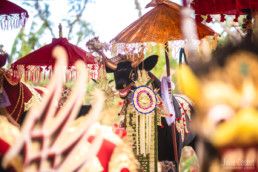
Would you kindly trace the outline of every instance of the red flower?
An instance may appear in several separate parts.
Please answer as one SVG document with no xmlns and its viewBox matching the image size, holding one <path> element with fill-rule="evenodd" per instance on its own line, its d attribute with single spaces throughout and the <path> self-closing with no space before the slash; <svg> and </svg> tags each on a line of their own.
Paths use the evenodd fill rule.
<svg viewBox="0 0 258 172">
<path fill-rule="evenodd" d="M 113 126 L 116 128 L 118 128 L 118 124 L 116 122 Z"/>
</svg>

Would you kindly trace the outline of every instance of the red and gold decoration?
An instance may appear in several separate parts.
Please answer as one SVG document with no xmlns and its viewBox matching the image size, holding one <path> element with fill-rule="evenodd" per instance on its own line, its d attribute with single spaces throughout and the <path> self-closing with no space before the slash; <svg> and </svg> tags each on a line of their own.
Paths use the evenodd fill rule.
<svg viewBox="0 0 258 172">
<path fill-rule="evenodd" d="M 5 30 L 17 28 L 24 27 L 27 19 L 28 19 L 29 16 L 27 11 L 19 6 L 7 0 L 0 0 L 0 28 L 3 30 Z"/>
<path fill-rule="evenodd" d="M 44 90 L 46 89 L 34 88 L 20 81 L 14 81 L 12 80 L 12 76 L 5 69 L 1 68 L 0 71 L 0 84 L 1 94 L 0 92 L 1 98 L 1 103 L 0 101 L 2 115 L 3 114 L 7 114 L 11 116 L 15 121 L 19 123 L 20 121 L 20 116 L 23 112 L 28 110 L 34 103 L 38 103 L 42 101 L 42 95 L 44 94 Z"/>
<path fill-rule="evenodd" d="M 177 130 L 181 135 L 182 142 L 184 142 L 184 139 L 185 133 L 188 134 L 191 132 L 188 129 L 189 126 L 187 126 L 186 121 L 186 114 L 188 117 L 189 121 L 191 121 L 191 112 L 190 105 L 192 105 L 191 101 L 186 96 L 179 94 L 181 95 L 177 94 L 175 96 L 178 103 L 180 107 L 180 111 L 182 115 L 181 117 L 175 119 L 176 121 L 176 128 Z"/>
</svg>

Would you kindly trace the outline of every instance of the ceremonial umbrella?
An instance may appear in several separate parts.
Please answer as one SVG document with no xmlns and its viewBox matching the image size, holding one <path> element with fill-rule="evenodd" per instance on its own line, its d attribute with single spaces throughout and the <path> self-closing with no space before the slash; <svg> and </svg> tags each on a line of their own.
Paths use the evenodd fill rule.
<svg viewBox="0 0 258 172">
<path fill-rule="evenodd" d="M 201 15 L 206 15 L 206 22 L 208 23 L 212 21 L 212 17 L 209 15 L 216 14 L 220 14 L 220 22 L 224 22 L 226 19 L 225 20 L 225 15 L 235 15 L 234 22 L 238 22 L 238 19 L 239 15 L 247 15 L 246 19 L 244 19 L 242 27 L 243 27 L 243 31 L 247 33 L 245 37 L 251 39 L 252 31 L 252 15 L 255 15 L 254 11 L 258 9 L 258 1 L 256 0 L 227 0 L 229 1 L 221 0 L 194 0 L 191 4 L 195 11 L 196 16 L 195 18 L 197 22 L 201 22 L 204 20 Z"/>
<path fill-rule="evenodd" d="M 24 27 L 27 19 L 29 16 L 27 11 L 19 6 L 7 0 L 0 0 L 0 26 L 2 30 L 6 30 L 10 28 L 15 28 Z"/>
<path fill-rule="evenodd" d="M 166 61 L 167 75 L 170 76 L 170 70 L 168 54 L 168 41 L 183 40 L 183 35 L 181 29 L 181 16 L 180 9 L 181 11 L 181 6 L 168 0 L 154 0 L 145 7 L 154 7 L 154 8 L 134 22 L 127 27 L 122 31 L 110 42 L 114 45 L 120 43 L 130 44 L 133 43 L 138 43 L 153 42 L 165 44 L 166 53 Z M 197 23 L 197 31 L 199 39 L 201 39 L 209 35 L 211 36 L 217 34 L 213 30 L 201 23 Z M 173 122 L 172 127 L 173 139 L 174 151 L 175 155 L 174 155 L 176 162 L 178 162 L 177 155 L 176 141 L 175 130 L 175 125 Z M 172 87 L 169 85 L 170 89 Z"/>
<path fill-rule="evenodd" d="M 63 46 L 66 50 L 68 55 L 68 66 L 66 72 L 66 80 L 69 80 L 70 77 L 72 80 L 76 73 L 76 71 L 73 65 L 79 59 L 83 60 L 91 70 L 91 77 L 96 78 L 97 76 L 97 72 L 99 67 L 97 63 L 94 61 L 95 57 L 85 51 L 77 46 L 70 43 L 68 41 L 66 38 L 53 38 L 52 43 L 48 44 L 29 54 L 18 60 L 11 65 L 11 69 L 13 70 L 13 76 L 16 78 L 21 78 L 22 74 L 25 73 L 25 80 L 38 81 L 38 83 L 41 79 L 41 74 L 44 69 L 44 79 L 46 71 L 50 71 L 50 75 L 51 74 L 55 63 L 55 60 L 52 55 L 52 50 L 53 50 L 55 46 L 59 45 Z"/>
<path fill-rule="evenodd" d="M 183 35 L 181 31 L 181 16 L 180 12 L 181 6 L 168 0 L 153 0 L 145 7 L 155 7 L 147 13 L 137 20 L 131 24 L 122 31 L 114 38 L 110 41 L 113 45 L 121 43 L 127 43 L 125 44 L 135 43 L 139 43 L 152 42 L 165 44 L 169 41 L 179 40 L 183 40 Z M 197 33 L 200 40 L 206 36 L 211 36 L 217 34 L 212 29 L 201 23 L 197 23 Z M 167 65 L 169 65 L 169 60 L 167 54 L 166 55 Z M 170 76 L 169 66 L 167 66 L 167 72 Z M 167 50 L 167 46 L 166 47 Z"/>
<path fill-rule="evenodd" d="M 227 15 L 236 15 L 237 17 L 240 15 L 245 14 L 245 15 L 251 10 L 253 10 L 258 9 L 258 1 L 256 0 L 211 0 L 194 0 L 191 4 L 192 7 L 194 8 L 196 16 L 197 15 L 202 15 L 217 14 L 221 14 L 222 18 L 225 18 L 222 16 Z"/>
</svg>

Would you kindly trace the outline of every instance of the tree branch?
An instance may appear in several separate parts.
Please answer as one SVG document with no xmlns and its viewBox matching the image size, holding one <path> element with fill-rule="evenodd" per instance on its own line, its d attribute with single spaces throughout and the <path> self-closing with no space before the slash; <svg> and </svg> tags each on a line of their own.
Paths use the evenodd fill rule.
<svg viewBox="0 0 258 172">
<path fill-rule="evenodd" d="M 140 4 L 139 4 L 138 0 L 135 0 L 135 4 L 136 8 L 138 11 L 138 16 L 141 17 L 142 15 Z"/>
<path fill-rule="evenodd" d="M 84 11 L 86 7 L 86 5 L 88 1 L 89 0 L 84 0 L 83 8 L 82 8 L 76 16 L 76 18 L 73 22 L 69 23 L 68 22 L 69 27 L 68 36 L 68 40 L 72 39 L 71 38 L 71 34 L 73 30 L 74 25 L 78 22 L 79 22 Z"/>
<path fill-rule="evenodd" d="M 40 18 L 44 23 L 45 25 L 49 30 L 53 38 L 54 36 L 55 38 L 55 35 L 51 27 L 49 22 L 43 14 L 43 13 L 41 9 L 39 4 L 39 0 L 36 0 L 35 5 L 35 7 L 38 12 Z"/>
</svg>

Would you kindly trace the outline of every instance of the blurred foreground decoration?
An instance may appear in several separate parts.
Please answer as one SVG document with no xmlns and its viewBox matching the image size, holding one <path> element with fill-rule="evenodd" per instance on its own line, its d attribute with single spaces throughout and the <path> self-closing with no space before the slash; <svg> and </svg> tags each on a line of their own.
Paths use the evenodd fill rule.
<svg viewBox="0 0 258 172">
<path fill-rule="evenodd" d="M 80 109 L 85 93 L 86 87 L 87 73 L 85 65 L 82 60 L 76 62 L 75 65 L 78 71 L 78 77 L 71 93 L 67 101 L 58 111 L 56 105 L 62 89 L 64 81 L 63 74 L 67 61 L 67 54 L 65 48 L 59 46 L 54 48 L 53 52 L 53 56 L 57 58 L 53 75 L 48 86 L 48 91 L 45 95 L 41 104 L 36 104 L 30 109 L 19 134 L 14 142 L 10 142 L 11 148 L 7 151 L 8 147 L 6 145 L 2 164 L 5 168 L 12 165 L 17 171 L 82 171 L 138 171 L 140 167 L 133 154 L 130 146 L 125 143 L 112 131 L 112 127 L 102 125 L 96 120 L 102 115 L 102 111 L 104 100 L 103 92 L 97 90 L 94 95 L 94 102 L 91 111 L 85 116 L 75 119 Z M 6 141 L 6 137 L 0 137 L 0 144 L 3 145 L 2 140 Z M 110 112 L 104 112 L 110 115 Z"/>
<path fill-rule="evenodd" d="M 17 28 L 24 27 L 27 19 L 29 16 L 27 11 L 19 6 L 7 0 L 0 0 L 0 28 L 3 30 L 5 30 Z"/>
<path fill-rule="evenodd" d="M 199 62 L 192 66 L 194 74 L 189 67 L 182 65 L 180 68 L 179 78 L 182 91 L 194 101 L 196 109 L 196 115 L 193 121 L 193 126 L 202 141 L 199 154 L 200 155 L 201 171 L 242 171 L 240 172 L 251 171 L 253 172 L 258 170 L 258 151 L 257 147 L 258 143 L 258 113 L 257 109 L 258 103 L 258 51 L 257 42 L 242 41 L 238 44 L 232 43 L 215 51 L 213 57 L 209 62 Z"/>
</svg>

